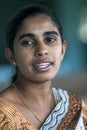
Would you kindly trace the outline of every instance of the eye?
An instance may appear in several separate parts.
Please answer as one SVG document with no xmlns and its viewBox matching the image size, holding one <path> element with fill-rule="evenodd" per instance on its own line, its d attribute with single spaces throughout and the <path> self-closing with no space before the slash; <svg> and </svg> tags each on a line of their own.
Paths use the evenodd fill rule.
<svg viewBox="0 0 87 130">
<path fill-rule="evenodd" d="M 57 38 L 52 37 L 48 37 L 44 40 L 49 43 L 53 43 L 58 40 L 57 39 Z"/>
<path fill-rule="evenodd" d="M 34 43 L 34 41 L 32 40 L 25 40 L 20 43 L 24 46 L 33 45 Z"/>
</svg>

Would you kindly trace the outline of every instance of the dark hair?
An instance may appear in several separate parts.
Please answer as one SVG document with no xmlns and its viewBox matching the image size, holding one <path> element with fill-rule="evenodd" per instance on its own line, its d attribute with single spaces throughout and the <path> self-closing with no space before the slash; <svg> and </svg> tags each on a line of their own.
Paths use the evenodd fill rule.
<svg viewBox="0 0 87 130">
<path fill-rule="evenodd" d="M 27 19 L 25 18 L 30 17 L 35 16 L 40 14 L 44 14 L 50 17 L 54 23 L 57 27 L 61 37 L 61 38 L 63 42 L 62 29 L 61 25 L 58 19 L 55 15 L 51 10 L 44 6 L 34 4 L 32 5 L 25 6 L 17 10 L 10 18 L 8 22 L 7 30 L 6 31 L 6 35 L 7 47 L 11 49 L 13 52 L 13 42 L 17 32 L 19 29 L 24 19 Z"/>
</svg>

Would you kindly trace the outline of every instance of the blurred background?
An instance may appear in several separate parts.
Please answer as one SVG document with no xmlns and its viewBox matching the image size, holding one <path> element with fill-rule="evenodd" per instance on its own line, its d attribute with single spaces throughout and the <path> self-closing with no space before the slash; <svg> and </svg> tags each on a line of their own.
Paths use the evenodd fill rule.
<svg viewBox="0 0 87 130">
<path fill-rule="evenodd" d="M 15 72 L 15 70 L 9 63 L 6 59 L 5 56 L 4 50 L 6 45 L 5 36 L 5 31 L 9 16 L 18 8 L 25 5 L 29 4 L 34 3 L 45 5 L 50 8 L 53 9 L 56 14 L 60 20 L 61 23 L 63 27 L 63 31 L 64 39 L 68 40 L 67 41 L 67 51 L 61 66 L 60 70 L 58 74 L 53 81 L 53 86 L 60 87 L 58 88 L 63 88 L 67 90 L 75 93 L 81 97 L 87 102 L 87 0 L 42 0 L 8 0 L 10 1 L 2 0 L 4 1 L 0 1 L 0 46 L 0 91 L 4 89 L 10 84 L 11 80 L 11 78 Z"/>
</svg>

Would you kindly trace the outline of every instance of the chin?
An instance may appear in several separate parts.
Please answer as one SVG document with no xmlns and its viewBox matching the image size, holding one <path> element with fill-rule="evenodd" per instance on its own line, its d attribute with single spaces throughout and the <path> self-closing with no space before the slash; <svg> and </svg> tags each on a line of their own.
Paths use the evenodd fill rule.
<svg viewBox="0 0 87 130">
<path fill-rule="evenodd" d="M 55 76 L 42 76 L 38 77 L 32 80 L 39 83 L 46 82 L 50 81 L 51 82 Z"/>
</svg>

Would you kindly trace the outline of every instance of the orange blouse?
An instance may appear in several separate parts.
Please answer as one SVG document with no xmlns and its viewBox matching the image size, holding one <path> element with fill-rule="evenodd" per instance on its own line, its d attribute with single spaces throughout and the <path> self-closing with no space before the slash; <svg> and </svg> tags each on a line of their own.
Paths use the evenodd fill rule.
<svg viewBox="0 0 87 130">
<path fill-rule="evenodd" d="M 11 105 L 6 99 L 0 98 L 0 130 L 36 130 L 34 126 L 28 121 L 24 118 L 22 114 L 17 111 L 19 110 L 15 110 L 17 109 Z"/>
<path fill-rule="evenodd" d="M 36 130 L 36 129 L 30 122 L 25 119 L 23 115 L 19 112 L 18 111 L 15 107 L 10 104 L 6 99 L 2 98 L 0 98 L 0 130 Z M 84 123 L 87 123 L 87 108 L 83 102 L 82 103 L 82 114 L 84 119 Z M 85 130 L 87 130 L 87 124 L 85 124 Z"/>
</svg>

